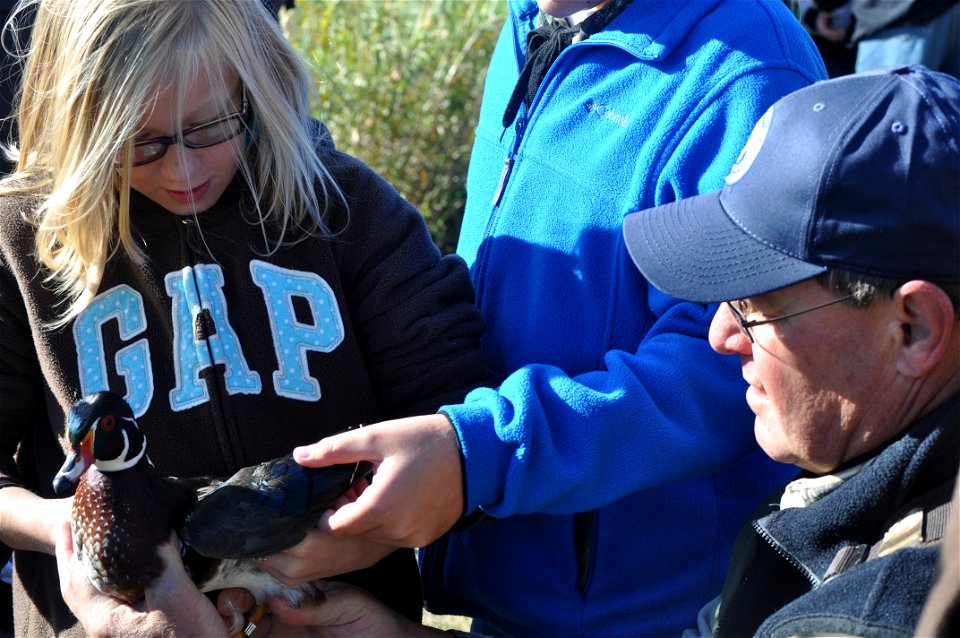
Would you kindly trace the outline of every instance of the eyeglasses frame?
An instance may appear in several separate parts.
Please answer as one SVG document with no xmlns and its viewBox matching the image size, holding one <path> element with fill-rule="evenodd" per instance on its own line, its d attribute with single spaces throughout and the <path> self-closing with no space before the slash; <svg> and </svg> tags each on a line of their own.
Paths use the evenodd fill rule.
<svg viewBox="0 0 960 638">
<path fill-rule="evenodd" d="M 853 298 L 856 294 L 851 294 L 809 308 L 770 318 L 761 320 L 747 320 L 740 310 L 735 307 L 734 303 L 738 302 L 743 300 L 735 300 L 725 302 L 736 320 L 741 330 L 748 338 L 751 344 L 756 343 L 756 340 L 751 329 L 755 327 L 773 323 L 801 315 L 839 303 Z"/>
<path fill-rule="evenodd" d="M 238 128 L 237 132 L 230 136 L 215 142 L 203 144 L 196 144 L 188 142 L 184 137 L 195 131 L 210 126 L 226 122 L 232 119 L 238 118 L 245 123 L 248 116 L 248 101 L 244 91 L 242 91 L 241 105 L 238 111 L 195 126 L 184 129 L 171 136 L 160 136 L 134 143 L 132 147 L 143 146 L 150 144 L 163 144 L 163 150 L 155 156 L 145 160 L 131 162 L 132 167 L 142 166 L 158 160 L 165 155 L 170 146 L 180 143 L 186 148 L 195 149 L 209 148 L 226 142 L 239 136 L 243 131 L 243 127 Z"/>
</svg>

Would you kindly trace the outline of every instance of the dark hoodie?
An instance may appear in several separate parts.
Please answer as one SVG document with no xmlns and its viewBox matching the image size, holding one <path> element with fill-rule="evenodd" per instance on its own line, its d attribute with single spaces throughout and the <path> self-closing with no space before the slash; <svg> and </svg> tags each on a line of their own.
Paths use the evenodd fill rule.
<svg viewBox="0 0 960 638">
<path fill-rule="evenodd" d="M 483 322 L 475 308 L 468 272 L 460 257 L 439 255 L 417 210 L 364 164 L 327 146 L 323 158 L 349 207 L 334 204 L 327 221 L 335 236 L 292 243 L 267 256 L 262 233 L 238 179 L 212 208 L 193 219 L 174 215 L 135 193 L 130 211 L 136 240 L 149 257 L 139 266 L 119 252 L 108 260 L 96 299 L 62 330 L 44 329 L 63 310 L 63 300 L 44 283 L 46 273 L 33 256 L 34 228 L 24 221 L 23 212 L 37 203 L 24 198 L 0 197 L 0 487 L 20 485 L 46 498 L 53 497 L 51 480 L 65 457 L 59 441 L 67 408 L 82 394 L 107 388 L 127 396 L 147 437 L 151 458 L 164 475 L 225 475 L 355 425 L 434 411 L 443 403 L 459 401 L 470 388 L 489 379 L 478 347 Z M 60 597 L 55 558 L 22 550 L 15 553 L 17 635 L 77 634 L 82 632 Z M 407 616 L 419 619 L 422 605 L 413 551 L 403 549 L 354 579 Z"/>
</svg>

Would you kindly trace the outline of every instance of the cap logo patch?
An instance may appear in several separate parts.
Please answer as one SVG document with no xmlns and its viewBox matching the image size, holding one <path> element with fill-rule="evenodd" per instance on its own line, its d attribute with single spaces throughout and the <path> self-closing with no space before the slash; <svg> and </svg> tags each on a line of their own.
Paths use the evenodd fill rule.
<svg viewBox="0 0 960 638">
<path fill-rule="evenodd" d="M 773 112 L 772 106 L 756 123 L 747 141 L 725 180 L 725 182 L 729 187 L 739 181 L 751 166 L 756 158 L 767 136 Z"/>
</svg>

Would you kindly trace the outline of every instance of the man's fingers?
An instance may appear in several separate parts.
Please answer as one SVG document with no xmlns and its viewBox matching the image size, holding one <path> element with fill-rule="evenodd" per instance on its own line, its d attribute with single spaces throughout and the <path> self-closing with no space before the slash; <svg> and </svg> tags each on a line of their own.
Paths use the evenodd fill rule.
<svg viewBox="0 0 960 638">
<path fill-rule="evenodd" d="M 218 613 L 223 617 L 229 617 L 236 611 L 245 614 L 249 613 L 255 605 L 255 600 L 253 596 L 247 589 L 241 588 L 227 588 L 229 589 L 220 590 L 217 595 L 216 605 Z"/>
<path fill-rule="evenodd" d="M 325 625 L 330 623 L 323 622 L 324 617 L 319 608 L 324 604 L 321 600 L 313 601 L 305 601 L 296 607 L 291 606 L 283 597 L 274 597 L 269 600 L 270 612 L 282 623 L 299 626 Z"/>
<path fill-rule="evenodd" d="M 413 535 L 400 533 L 396 529 L 380 524 L 380 519 L 369 515 L 369 510 L 363 508 L 356 503 L 352 503 L 334 511 L 328 511 L 321 519 L 325 529 L 335 536 L 344 537 L 355 537 L 362 536 L 365 540 L 394 548 L 414 548 L 427 543 L 419 543 Z"/>
<path fill-rule="evenodd" d="M 282 597 L 271 597 L 269 601 L 271 612 L 283 623 L 300 626 L 310 626 L 323 627 L 349 625 L 355 620 L 351 617 L 363 609 L 366 594 L 360 590 L 344 584 L 333 581 L 315 581 L 318 591 L 314 600 L 305 600 L 299 606 L 293 607 Z"/>
<path fill-rule="evenodd" d="M 271 610 L 277 620 L 285 624 L 309 627 L 313 636 L 389 636 L 393 638 L 431 636 L 445 636 L 439 630 L 424 627 L 401 616 L 380 602 L 367 592 L 357 587 L 334 581 L 316 581 L 318 592 L 317 600 L 309 600 L 294 608 L 280 597 L 270 598 Z"/>
</svg>

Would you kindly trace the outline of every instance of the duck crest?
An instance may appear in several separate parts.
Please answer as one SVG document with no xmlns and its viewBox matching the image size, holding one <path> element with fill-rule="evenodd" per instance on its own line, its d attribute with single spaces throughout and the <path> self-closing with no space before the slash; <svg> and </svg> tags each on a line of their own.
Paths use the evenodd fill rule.
<svg viewBox="0 0 960 638">
<path fill-rule="evenodd" d="M 299 466 L 290 455 L 241 470 L 227 479 L 206 477 L 180 478 L 161 476 L 146 454 L 147 441 L 125 400 L 110 391 L 86 395 L 71 408 L 66 427 L 71 450 L 54 481 L 54 490 L 63 496 L 76 484 L 71 519 L 75 550 L 86 571 L 87 579 L 102 592 L 132 604 L 142 599 L 144 590 L 165 568 L 157 548 L 177 531 L 185 565 L 201 592 L 231 587 L 245 587 L 260 604 L 270 595 L 282 595 L 295 605 L 314 592 L 310 585 L 288 587 L 261 570 L 251 558 L 269 555 L 300 543 L 331 502 L 372 471 L 369 462 L 312 469 Z"/>
</svg>

